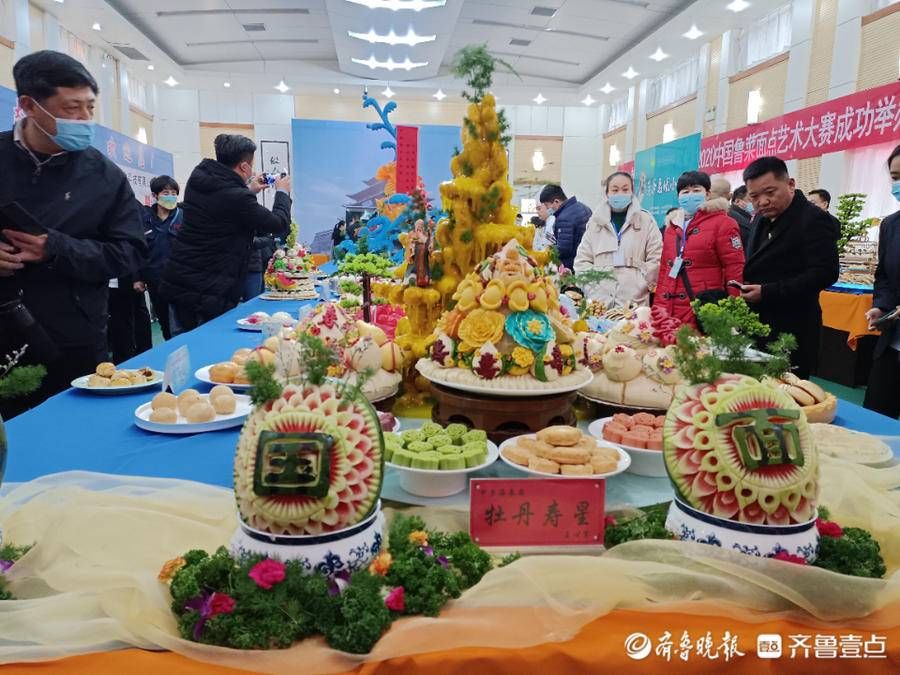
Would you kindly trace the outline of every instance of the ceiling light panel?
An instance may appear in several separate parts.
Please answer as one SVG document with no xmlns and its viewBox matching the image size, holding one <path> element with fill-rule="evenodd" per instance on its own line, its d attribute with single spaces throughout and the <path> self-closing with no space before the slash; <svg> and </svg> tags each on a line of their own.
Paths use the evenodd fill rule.
<svg viewBox="0 0 900 675">
<path fill-rule="evenodd" d="M 384 61 L 376 59 L 374 55 L 370 55 L 368 59 L 351 58 L 351 61 L 359 65 L 363 65 L 373 70 L 378 69 L 385 69 L 389 71 L 400 70 L 410 71 L 414 69 L 425 67 L 430 63 L 428 61 L 420 62 L 412 62 L 408 56 L 401 62 L 397 62 L 391 57 Z"/>
<path fill-rule="evenodd" d="M 417 35 L 411 25 L 405 35 L 397 35 L 392 28 L 387 34 L 381 35 L 377 33 L 374 29 L 370 29 L 367 33 L 361 33 L 352 31 L 348 31 L 348 35 L 352 38 L 365 41 L 371 44 L 384 44 L 392 46 L 402 45 L 411 46 L 415 46 L 425 43 L 432 42 L 436 39 L 437 35 Z"/>
<path fill-rule="evenodd" d="M 606 82 L 604 86 L 600 88 L 600 91 L 605 94 L 608 94 L 615 90 L 615 89 L 614 85 L 613 87 L 610 82 Z"/>
<path fill-rule="evenodd" d="M 695 40 L 700 37 L 705 33 L 699 30 L 696 24 L 692 24 L 691 28 L 682 36 L 690 40 Z"/>
<path fill-rule="evenodd" d="M 669 57 L 669 55 L 663 51 L 661 47 L 657 47 L 655 52 L 648 57 L 656 62 L 660 62 L 665 59 Z"/>
<path fill-rule="evenodd" d="M 419 12 L 425 10 L 446 6 L 446 0 L 345 0 L 346 2 L 366 7 L 370 9 L 382 9 L 396 12 L 399 11 L 410 11 Z"/>
<path fill-rule="evenodd" d="M 629 66 L 628 70 L 623 73 L 622 72 L 622 76 L 630 80 L 638 76 L 640 74 L 632 68 L 634 67 Z"/>
</svg>

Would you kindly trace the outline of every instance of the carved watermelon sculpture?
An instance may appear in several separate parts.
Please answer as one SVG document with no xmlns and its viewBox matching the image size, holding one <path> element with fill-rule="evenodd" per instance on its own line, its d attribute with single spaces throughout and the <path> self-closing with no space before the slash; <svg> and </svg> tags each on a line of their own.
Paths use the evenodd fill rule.
<svg viewBox="0 0 900 675">
<path fill-rule="evenodd" d="M 333 532 L 355 525 L 365 519 L 375 507 L 380 493 L 383 474 L 383 436 L 376 412 L 362 396 L 355 396 L 336 385 L 326 383 L 321 385 L 286 386 L 278 398 L 255 410 L 245 424 L 240 436 L 234 464 L 234 489 L 241 520 L 256 530 L 277 535 L 306 535 Z"/>
<path fill-rule="evenodd" d="M 724 519 L 760 525 L 788 525 L 806 522 L 815 517 L 818 488 L 818 468 L 817 455 L 805 417 L 791 397 L 750 377 L 724 374 L 716 383 L 682 387 L 668 412 L 664 427 L 664 457 L 666 468 L 679 499 L 695 509 Z"/>
</svg>

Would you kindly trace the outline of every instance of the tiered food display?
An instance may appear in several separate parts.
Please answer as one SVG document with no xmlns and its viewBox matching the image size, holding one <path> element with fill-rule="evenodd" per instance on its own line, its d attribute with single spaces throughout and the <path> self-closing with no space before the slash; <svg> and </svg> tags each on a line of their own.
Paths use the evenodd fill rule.
<svg viewBox="0 0 900 675">
<path fill-rule="evenodd" d="M 417 363 L 418 371 L 429 380 L 452 387 L 466 387 L 499 393 L 523 390 L 541 392 L 576 390 L 591 379 L 590 371 L 577 362 L 575 349 L 576 335 L 571 320 L 560 311 L 558 292 L 517 240 L 510 240 L 501 250 L 482 263 L 462 281 L 453 296 L 455 307 L 441 316 L 430 339 L 429 357 Z"/>
<path fill-rule="evenodd" d="M 268 263 L 264 276 L 265 285 L 268 297 L 292 299 L 312 299 L 317 297 L 314 283 L 316 267 L 311 255 L 301 244 L 292 247 L 278 249 Z"/>
<path fill-rule="evenodd" d="M 588 333 L 580 334 L 575 346 L 577 360 L 594 372 L 594 379 L 581 390 L 581 394 L 590 399 L 628 408 L 667 409 L 674 398 L 676 390 L 683 380 L 675 362 L 673 347 L 680 322 L 666 313 L 662 308 L 641 307 L 631 310 L 623 310 L 622 317 L 607 334 Z"/>
</svg>

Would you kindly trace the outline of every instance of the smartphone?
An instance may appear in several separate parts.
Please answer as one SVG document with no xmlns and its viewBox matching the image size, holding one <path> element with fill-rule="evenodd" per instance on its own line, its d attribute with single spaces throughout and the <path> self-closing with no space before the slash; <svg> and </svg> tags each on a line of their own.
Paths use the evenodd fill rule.
<svg viewBox="0 0 900 675">
<path fill-rule="evenodd" d="M 727 286 L 738 289 L 739 290 L 743 290 L 743 285 L 735 280 L 730 280 L 727 284 Z"/>
<path fill-rule="evenodd" d="M 872 322 L 873 328 L 878 328 L 884 324 L 896 318 L 900 315 L 900 308 L 896 308 L 893 310 L 885 314 L 878 319 Z"/>
<path fill-rule="evenodd" d="M 4 204 L 0 204 L 0 230 L 5 229 L 14 230 L 37 236 L 42 235 L 47 233 L 46 228 L 39 223 L 36 218 L 17 202 L 13 201 Z"/>
</svg>

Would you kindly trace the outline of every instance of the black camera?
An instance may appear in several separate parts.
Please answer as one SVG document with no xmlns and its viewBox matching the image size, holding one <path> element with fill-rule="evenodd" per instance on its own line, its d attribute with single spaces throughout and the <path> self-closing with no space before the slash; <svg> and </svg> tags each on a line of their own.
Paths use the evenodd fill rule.
<svg viewBox="0 0 900 675">
<path fill-rule="evenodd" d="M 38 323 L 22 301 L 23 293 L 20 287 L 15 283 L 15 277 L 0 278 L 0 326 L 3 326 L 3 333 L 12 333 L 9 337 L 28 345 L 29 357 L 36 362 L 48 364 L 56 360 L 60 354 L 58 349 L 43 327 Z"/>
</svg>

